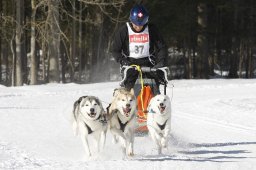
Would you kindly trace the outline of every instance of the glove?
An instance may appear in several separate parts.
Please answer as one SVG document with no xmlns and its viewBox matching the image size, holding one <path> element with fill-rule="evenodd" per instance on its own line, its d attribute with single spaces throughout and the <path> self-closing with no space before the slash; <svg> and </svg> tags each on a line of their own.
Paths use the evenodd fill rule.
<svg viewBox="0 0 256 170">
<path fill-rule="evenodd" d="M 163 85 L 167 83 L 164 76 L 164 72 L 161 70 L 156 70 L 156 74 L 158 82 Z"/>
<path fill-rule="evenodd" d="M 160 62 L 158 63 L 152 67 L 155 68 L 157 69 L 158 68 L 164 67 L 164 66 L 163 62 Z"/>
</svg>

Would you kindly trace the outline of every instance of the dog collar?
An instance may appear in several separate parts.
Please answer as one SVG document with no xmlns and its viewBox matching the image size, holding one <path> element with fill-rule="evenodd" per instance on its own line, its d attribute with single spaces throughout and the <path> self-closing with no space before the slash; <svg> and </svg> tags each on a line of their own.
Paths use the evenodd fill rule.
<svg viewBox="0 0 256 170">
<path fill-rule="evenodd" d="M 149 113 L 154 113 L 152 114 L 156 113 L 152 108 L 151 110 L 150 108 Z"/>
</svg>

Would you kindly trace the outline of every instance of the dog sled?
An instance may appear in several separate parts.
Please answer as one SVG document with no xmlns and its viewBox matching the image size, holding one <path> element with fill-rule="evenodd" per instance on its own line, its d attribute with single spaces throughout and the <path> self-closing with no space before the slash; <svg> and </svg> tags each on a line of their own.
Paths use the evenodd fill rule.
<svg viewBox="0 0 256 170">
<path fill-rule="evenodd" d="M 138 71 L 138 77 L 135 83 L 134 88 L 135 95 L 137 99 L 137 120 L 138 126 L 136 129 L 136 133 L 138 134 L 142 133 L 147 133 L 148 131 L 146 124 L 147 124 L 147 107 L 150 101 L 154 96 L 158 94 L 162 94 L 166 95 L 166 91 L 168 82 L 169 67 L 155 68 L 145 67 L 141 67 L 137 65 L 132 65 L 130 66 L 123 66 L 121 69 L 121 73 L 123 78 L 120 83 L 122 87 L 127 78 L 127 71 L 130 69 L 134 69 Z M 158 82 L 155 81 L 158 80 Z"/>
</svg>

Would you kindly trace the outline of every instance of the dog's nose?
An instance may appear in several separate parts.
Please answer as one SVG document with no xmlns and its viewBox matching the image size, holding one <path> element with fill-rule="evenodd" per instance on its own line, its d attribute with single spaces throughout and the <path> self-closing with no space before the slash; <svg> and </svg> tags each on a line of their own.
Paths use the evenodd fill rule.
<svg viewBox="0 0 256 170">
<path fill-rule="evenodd" d="M 127 106 L 129 109 L 130 105 L 131 104 L 126 104 L 126 108 Z"/>
<path fill-rule="evenodd" d="M 94 108 L 90 108 L 90 112 L 93 113 L 94 113 L 95 109 Z"/>
<path fill-rule="evenodd" d="M 161 108 L 163 106 L 165 105 L 162 103 L 160 103 Z"/>
</svg>

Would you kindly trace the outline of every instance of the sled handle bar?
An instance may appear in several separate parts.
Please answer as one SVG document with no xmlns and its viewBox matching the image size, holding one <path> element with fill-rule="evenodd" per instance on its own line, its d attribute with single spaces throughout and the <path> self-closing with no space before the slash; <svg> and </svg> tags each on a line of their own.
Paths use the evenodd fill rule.
<svg viewBox="0 0 256 170">
<path fill-rule="evenodd" d="M 169 68 L 168 67 L 154 68 L 150 67 L 146 67 L 142 66 L 141 68 L 140 66 L 140 70 L 145 73 L 154 72 L 158 71 L 156 70 L 160 70 L 164 71 L 169 72 Z M 133 66 L 122 66 L 122 69 L 123 67 L 126 71 L 127 70 L 131 68 L 133 68 L 137 70 L 137 68 Z"/>
<path fill-rule="evenodd" d="M 159 70 L 163 71 L 165 80 L 167 85 L 168 82 L 168 78 L 167 76 L 169 72 L 169 68 L 167 67 L 156 68 L 146 67 L 140 67 L 140 68 L 143 73 L 156 72 L 158 70 Z M 124 69 L 124 76 L 120 83 L 121 84 L 126 80 L 127 76 L 127 71 L 132 68 L 137 70 L 137 68 L 133 66 L 123 66 L 121 69 L 125 68 Z"/>
<path fill-rule="evenodd" d="M 146 67 L 142 67 L 140 68 L 142 72 L 156 72 L 157 69 L 155 68 Z"/>
</svg>

